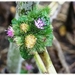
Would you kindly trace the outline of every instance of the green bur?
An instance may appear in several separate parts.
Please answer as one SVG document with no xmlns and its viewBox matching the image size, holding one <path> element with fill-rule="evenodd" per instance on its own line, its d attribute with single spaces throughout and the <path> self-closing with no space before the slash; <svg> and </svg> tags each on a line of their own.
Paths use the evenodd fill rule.
<svg viewBox="0 0 75 75">
<path fill-rule="evenodd" d="M 21 56 L 25 59 L 27 59 L 33 56 L 38 67 L 40 72 L 43 73 L 54 73 L 55 75 L 56 72 L 50 58 L 48 53 L 46 49 L 46 48 L 43 47 L 50 46 L 52 45 L 53 35 L 53 29 L 51 27 L 50 20 L 49 15 L 48 17 L 49 11 L 50 10 L 47 6 L 46 8 L 39 10 L 35 8 L 26 15 L 22 15 L 21 13 L 21 16 L 17 19 L 19 20 L 13 19 L 12 21 L 12 25 L 15 32 L 14 31 L 15 35 L 16 36 L 21 37 L 23 41 L 18 41 L 17 39 L 17 42 L 22 46 L 19 47 Z M 24 39 L 25 39 L 27 35 L 30 35 L 28 34 L 33 34 L 37 39 L 35 46 L 32 48 L 28 48 L 25 46 L 25 42 Z M 36 20 L 40 17 L 41 19 L 42 17 L 44 21 L 45 20 L 46 25 L 43 30 L 37 28 L 34 23 L 34 20 Z M 25 23 L 29 25 L 30 26 L 30 30 L 26 33 L 20 32 L 20 25 L 23 23 Z"/>
</svg>

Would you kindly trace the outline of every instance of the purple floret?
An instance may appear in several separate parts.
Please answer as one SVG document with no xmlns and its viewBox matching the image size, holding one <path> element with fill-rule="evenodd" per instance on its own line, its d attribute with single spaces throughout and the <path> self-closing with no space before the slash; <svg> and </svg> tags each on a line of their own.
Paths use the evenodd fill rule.
<svg viewBox="0 0 75 75">
<path fill-rule="evenodd" d="M 37 28 L 42 29 L 44 29 L 43 25 L 44 27 L 44 23 L 40 18 L 36 21 L 35 19 L 35 24 Z"/>
<path fill-rule="evenodd" d="M 25 68 L 27 69 L 25 70 L 29 70 L 28 71 L 33 69 L 32 65 L 28 64 L 26 64 Z"/>
<path fill-rule="evenodd" d="M 14 35 L 14 31 L 12 27 L 10 26 L 7 31 L 7 35 L 12 38 Z"/>
</svg>

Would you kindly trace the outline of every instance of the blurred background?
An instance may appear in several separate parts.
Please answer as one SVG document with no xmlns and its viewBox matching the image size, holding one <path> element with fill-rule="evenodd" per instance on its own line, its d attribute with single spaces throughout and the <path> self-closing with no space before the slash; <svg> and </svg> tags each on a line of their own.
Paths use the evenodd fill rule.
<svg viewBox="0 0 75 75">
<path fill-rule="evenodd" d="M 53 46 L 51 47 L 47 47 L 47 49 L 48 51 L 54 66 L 58 74 L 59 73 L 67 73 L 67 71 L 70 73 L 75 73 L 75 2 L 55 2 L 55 4 L 51 7 L 52 11 L 51 9 L 50 19 L 53 27 L 53 31 L 54 35 L 55 36 L 57 40 L 60 45 L 61 49 L 59 51 L 58 47 L 57 49 L 53 43 Z M 5 31 L 8 27 L 9 26 L 11 25 L 11 20 L 15 17 L 16 11 L 16 6 L 17 6 L 16 2 L 0 2 L 0 73 L 12 73 L 14 72 L 10 72 L 8 68 L 7 63 L 9 48 L 9 44 L 10 44 L 7 38 L 6 32 Z M 29 60 L 22 60 L 21 64 L 21 68 L 20 73 L 39 73 L 39 71 L 33 58 Z M 39 5 L 40 7 L 51 6 L 52 2 L 39 2 Z M 57 43 L 55 42 L 54 42 L 55 44 Z M 62 57 L 63 55 L 64 57 L 64 58 Z M 65 61 L 65 62 L 63 61 L 64 59 Z M 66 67 L 68 68 L 65 68 Z"/>
</svg>

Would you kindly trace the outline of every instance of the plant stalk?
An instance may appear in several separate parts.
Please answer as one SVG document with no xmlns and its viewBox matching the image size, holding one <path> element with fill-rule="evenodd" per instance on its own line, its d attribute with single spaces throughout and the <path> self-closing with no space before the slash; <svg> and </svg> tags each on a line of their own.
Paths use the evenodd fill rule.
<svg viewBox="0 0 75 75">
<path fill-rule="evenodd" d="M 47 73 L 47 71 L 45 66 L 38 53 L 36 51 L 34 54 L 34 58 L 38 67 L 40 72 L 43 73 Z"/>
<path fill-rule="evenodd" d="M 40 52 L 39 54 L 45 66 L 48 73 L 51 74 L 56 74 L 56 71 L 53 65 L 48 53 L 45 47 L 45 52 L 44 50 L 41 54 Z"/>
</svg>

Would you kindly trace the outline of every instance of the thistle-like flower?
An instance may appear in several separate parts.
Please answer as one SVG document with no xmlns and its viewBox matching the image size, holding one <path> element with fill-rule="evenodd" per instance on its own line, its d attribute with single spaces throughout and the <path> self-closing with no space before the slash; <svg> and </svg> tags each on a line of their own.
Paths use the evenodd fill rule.
<svg viewBox="0 0 75 75">
<path fill-rule="evenodd" d="M 34 35 L 30 34 L 31 35 L 26 36 L 25 40 L 25 44 L 27 48 L 33 48 L 35 44 L 37 39 Z"/>
<path fill-rule="evenodd" d="M 43 23 L 42 19 L 39 18 L 37 21 L 35 19 L 35 23 L 36 27 L 40 29 L 44 29 L 43 25 L 44 27 L 44 21 Z"/>
<path fill-rule="evenodd" d="M 12 27 L 10 26 L 7 31 L 7 35 L 12 38 L 14 35 L 14 31 Z"/>
<path fill-rule="evenodd" d="M 20 25 L 20 29 L 26 33 L 29 29 L 29 26 L 27 24 L 23 23 Z"/>
</svg>

